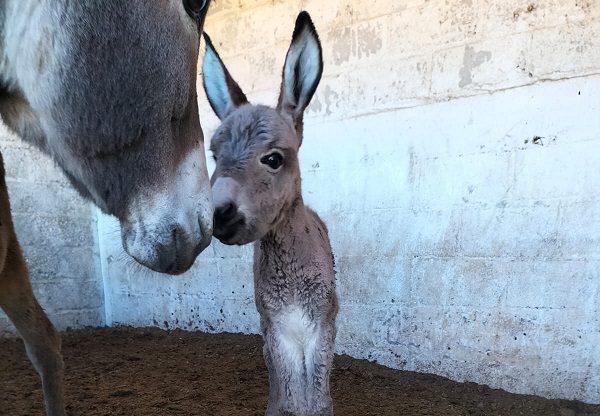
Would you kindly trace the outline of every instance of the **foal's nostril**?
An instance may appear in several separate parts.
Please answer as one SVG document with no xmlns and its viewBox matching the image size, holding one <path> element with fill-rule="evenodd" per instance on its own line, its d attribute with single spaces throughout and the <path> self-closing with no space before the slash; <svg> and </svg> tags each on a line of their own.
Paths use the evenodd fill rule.
<svg viewBox="0 0 600 416">
<path fill-rule="evenodd" d="M 225 205 L 215 208 L 215 215 L 214 213 L 216 223 L 226 223 L 231 220 L 236 216 L 237 212 L 237 207 L 231 202 Z"/>
</svg>

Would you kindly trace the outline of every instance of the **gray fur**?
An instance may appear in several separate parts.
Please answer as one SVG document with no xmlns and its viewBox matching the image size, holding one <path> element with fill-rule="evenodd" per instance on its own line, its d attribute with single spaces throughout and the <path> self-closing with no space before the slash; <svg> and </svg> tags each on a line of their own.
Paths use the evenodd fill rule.
<svg viewBox="0 0 600 416">
<path fill-rule="evenodd" d="M 209 100 L 215 99 L 222 121 L 210 144 L 216 163 L 216 169 L 211 179 L 215 204 L 215 224 L 214 235 L 226 244 L 245 244 L 254 241 L 254 276 L 256 305 L 261 317 L 265 361 L 269 372 L 269 396 L 267 416 L 295 415 L 300 416 L 333 415 L 333 408 L 329 387 L 336 331 L 335 322 L 338 309 L 333 258 L 326 226 L 316 214 L 303 203 L 297 154 L 302 140 L 302 114 L 316 88 L 322 68 L 320 45 L 311 21 L 305 12 L 298 17 L 290 50 L 298 51 L 299 46 L 319 49 L 288 53 L 287 65 L 297 69 L 312 63 L 316 69 L 306 78 L 300 70 L 296 79 L 286 84 L 285 74 L 278 109 L 248 104 L 235 105 L 235 98 L 241 91 L 226 69 L 204 71 L 204 85 L 228 86 L 229 98 L 217 88 L 207 88 Z M 263 163 L 264 157 L 274 153 L 283 155 L 283 165 L 275 170 Z M 223 65 L 212 45 L 207 44 L 207 54 L 212 66 L 217 62 Z M 301 107 L 291 105 L 285 97 L 292 97 Z M 308 57 L 318 57 L 318 62 L 302 61 Z M 211 79 L 226 74 L 230 79 Z M 211 90 L 220 95 L 211 99 Z M 295 86 L 294 91 L 289 91 L 286 85 Z"/>
<path fill-rule="evenodd" d="M 26 141 L 35 145 L 54 159 L 81 195 L 91 200 L 103 211 L 120 219 L 125 249 L 144 265 L 162 272 L 179 273 L 188 269 L 197 255 L 210 241 L 212 214 L 208 177 L 202 156 L 203 137 L 197 110 L 196 73 L 201 20 L 197 22 L 187 14 L 181 0 L 148 1 L 144 0 L 113 1 L 21 0 L 4 0 L 0 5 L 0 113 L 5 123 Z M 196 203 L 174 207 L 182 212 L 178 215 L 164 214 L 155 207 L 156 201 L 174 197 L 183 161 L 193 153 L 197 169 L 186 169 L 190 186 L 186 194 L 196 196 Z M 156 218 L 148 218 L 152 210 Z"/>
<path fill-rule="evenodd" d="M 9 128 L 53 158 L 80 193 L 108 213 L 120 219 L 124 247 L 139 262 L 158 271 L 180 273 L 190 267 L 199 252 L 210 243 L 212 231 L 212 209 L 209 180 L 203 155 L 203 138 L 198 116 L 195 85 L 198 45 L 205 13 L 191 17 L 180 0 L 147 1 L 143 0 L 0 0 L 0 115 Z M 35 298 L 24 258 L 13 227 L 2 159 L 0 154 L 0 305 L 23 338 L 28 356 L 41 378 L 48 416 L 64 416 L 63 365 L 59 335 Z"/>
</svg>

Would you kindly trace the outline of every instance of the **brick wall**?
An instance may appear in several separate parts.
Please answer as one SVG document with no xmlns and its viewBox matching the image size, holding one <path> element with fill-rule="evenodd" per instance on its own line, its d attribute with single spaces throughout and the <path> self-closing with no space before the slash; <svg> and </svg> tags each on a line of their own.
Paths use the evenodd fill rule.
<svg viewBox="0 0 600 416">
<path fill-rule="evenodd" d="M 0 147 L 5 163 L 12 212 L 17 234 L 25 254 L 35 294 L 51 320 L 59 328 L 103 325 L 105 321 L 102 281 L 97 245 L 96 219 L 90 205 L 79 197 L 51 160 L 9 132 L 5 127 L 0 125 Z M 0 335 L 14 334 L 14 328 L 0 309 Z"/>
</svg>

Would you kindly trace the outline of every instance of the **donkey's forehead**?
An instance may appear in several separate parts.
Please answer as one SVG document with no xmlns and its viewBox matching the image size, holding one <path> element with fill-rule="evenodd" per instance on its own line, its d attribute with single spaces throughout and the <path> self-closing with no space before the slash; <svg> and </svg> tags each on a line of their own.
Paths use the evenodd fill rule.
<svg viewBox="0 0 600 416">
<path fill-rule="evenodd" d="M 217 130 L 211 142 L 211 148 L 212 152 L 228 153 L 231 157 L 246 155 L 269 148 L 298 149 L 298 138 L 291 125 L 279 112 L 269 107 L 257 105 L 246 105 L 237 109 L 228 116 Z"/>
</svg>

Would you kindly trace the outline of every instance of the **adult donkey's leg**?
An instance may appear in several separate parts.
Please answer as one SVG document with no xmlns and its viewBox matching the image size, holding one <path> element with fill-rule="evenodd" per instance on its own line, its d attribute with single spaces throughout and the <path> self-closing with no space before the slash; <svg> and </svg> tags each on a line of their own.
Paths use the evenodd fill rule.
<svg viewBox="0 0 600 416">
<path fill-rule="evenodd" d="M 0 154 L 0 306 L 6 313 L 17 329 L 25 343 L 27 353 L 33 365 L 41 377 L 47 412 L 48 416 L 65 416 L 63 385 L 63 363 L 60 351 L 60 337 L 34 296 L 29 279 L 29 275 L 22 252 L 15 234 L 11 216 L 2 160 Z"/>
<path fill-rule="evenodd" d="M 41 378 L 46 406 L 47 416 L 65 416 L 63 385 L 63 363 L 60 348 L 60 337 L 33 295 L 24 264 L 15 267 L 14 260 L 7 258 L 5 267 L 0 277 L 0 305 L 14 324 L 24 341 L 27 353 L 31 361 Z"/>
</svg>

